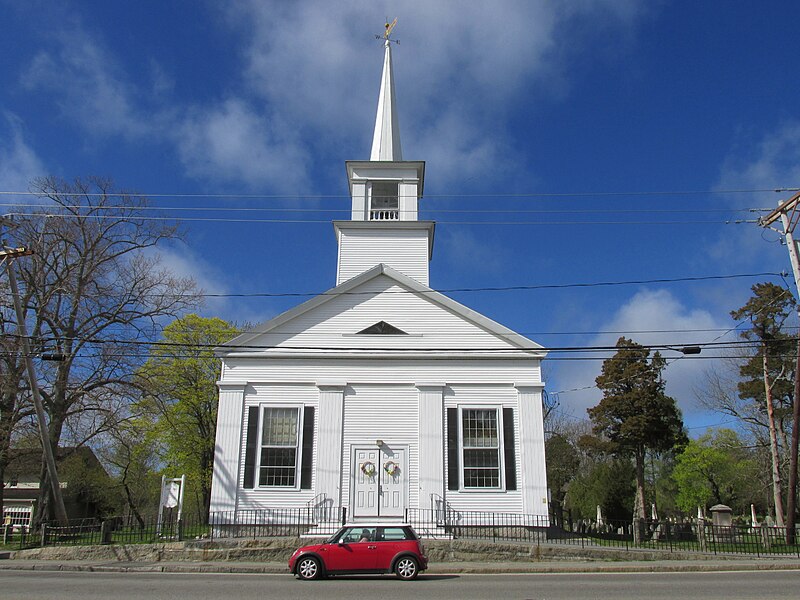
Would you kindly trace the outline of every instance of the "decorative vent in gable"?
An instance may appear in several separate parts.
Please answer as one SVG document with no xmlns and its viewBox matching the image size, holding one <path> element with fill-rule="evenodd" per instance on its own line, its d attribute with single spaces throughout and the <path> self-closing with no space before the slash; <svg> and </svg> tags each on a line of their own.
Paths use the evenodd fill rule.
<svg viewBox="0 0 800 600">
<path fill-rule="evenodd" d="M 384 321 L 380 321 L 356 333 L 359 334 L 400 335 L 407 335 L 407 333 Z"/>
</svg>

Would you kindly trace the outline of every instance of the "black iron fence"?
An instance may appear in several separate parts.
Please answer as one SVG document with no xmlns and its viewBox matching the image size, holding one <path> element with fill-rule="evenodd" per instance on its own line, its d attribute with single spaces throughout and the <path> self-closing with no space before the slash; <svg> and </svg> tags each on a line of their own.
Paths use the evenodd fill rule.
<svg viewBox="0 0 800 600">
<path fill-rule="evenodd" d="M 4 546 L 20 549 L 48 546 L 68 546 L 114 544 L 149 543 L 180 541 L 208 536 L 209 527 L 203 518 L 181 516 L 181 520 L 175 516 L 168 516 L 159 521 L 158 517 L 148 517 L 141 520 L 118 517 L 103 519 L 88 519 L 72 520 L 65 524 L 53 522 L 43 524 L 37 530 L 26 526 L 6 527 L 2 532 Z"/>
<path fill-rule="evenodd" d="M 549 518 L 543 516 L 479 511 L 460 511 L 449 507 L 436 509 L 407 509 L 406 519 L 424 537 L 520 542 L 587 547 L 632 548 L 649 549 L 673 552 L 693 552 L 717 554 L 774 555 L 791 555 L 800 557 L 800 531 L 797 531 L 793 542 L 787 542 L 788 531 L 785 527 L 733 525 L 729 526 L 715 525 L 708 520 L 616 521 L 593 522 L 585 520 L 554 526 Z"/>
<path fill-rule="evenodd" d="M 458 511 L 444 503 L 433 509 L 406 509 L 404 517 L 424 539 L 456 539 L 599 548 L 648 549 L 673 552 L 752 555 L 788 555 L 800 557 L 800 531 L 791 543 L 787 539 L 787 529 L 783 527 L 734 525 L 720 526 L 704 520 L 624 521 L 595 522 L 583 520 L 555 525 L 545 516 L 483 511 Z M 4 547 L 20 549 L 43 546 L 156 543 L 208 538 L 251 538 L 297 536 L 327 537 L 348 521 L 346 508 L 326 505 L 215 512 L 206 519 L 184 516 L 179 520 L 168 515 L 159 522 L 157 517 L 141 519 L 121 518 L 73 521 L 65 525 L 49 523 L 36 530 L 21 526 L 2 528 Z"/>
<path fill-rule="evenodd" d="M 347 519 L 347 509 L 343 507 L 336 507 L 328 505 L 289 508 L 276 508 L 214 512 L 209 515 L 209 538 L 247 538 L 289 536 L 327 536 L 335 532 Z"/>
</svg>

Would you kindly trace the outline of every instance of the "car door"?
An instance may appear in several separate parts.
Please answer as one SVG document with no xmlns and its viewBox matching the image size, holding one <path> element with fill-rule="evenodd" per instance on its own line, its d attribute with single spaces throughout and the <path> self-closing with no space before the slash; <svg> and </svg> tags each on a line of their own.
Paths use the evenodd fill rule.
<svg viewBox="0 0 800 600">
<path fill-rule="evenodd" d="M 340 572 L 365 572 L 375 570 L 377 558 L 376 528 L 353 527 L 346 530 L 336 543 L 326 545 L 323 559 L 325 563 L 326 570 Z M 367 536 L 363 536 L 364 530 L 369 532 Z"/>
<path fill-rule="evenodd" d="M 388 571 L 391 567 L 392 560 L 401 552 L 408 549 L 410 543 L 414 540 L 409 540 L 406 532 L 403 527 L 387 527 L 379 528 L 379 536 L 377 546 L 376 568 L 380 570 Z"/>
</svg>

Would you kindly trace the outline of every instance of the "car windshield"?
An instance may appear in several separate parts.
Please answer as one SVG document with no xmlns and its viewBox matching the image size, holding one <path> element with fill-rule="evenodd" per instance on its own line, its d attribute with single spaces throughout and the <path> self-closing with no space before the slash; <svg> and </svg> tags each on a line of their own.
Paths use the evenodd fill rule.
<svg viewBox="0 0 800 600">
<path fill-rule="evenodd" d="M 336 531 L 332 536 L 327 539 L 326 539 L 324 543 L 328 544 L 333 543 L 335 542 L 342 532 L 342 528 L 341 530 Z"/>
</svg>

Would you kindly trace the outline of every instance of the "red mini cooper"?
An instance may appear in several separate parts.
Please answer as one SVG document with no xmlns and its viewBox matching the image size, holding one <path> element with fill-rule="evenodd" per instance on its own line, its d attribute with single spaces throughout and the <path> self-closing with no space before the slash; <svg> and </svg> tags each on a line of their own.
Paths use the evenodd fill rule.
<svg viewBox="0 0 800 600">
<path fill-rule="evenodd" d="M 415 579 L 419 573 L 427 568 L 427 558 L 418 536 L 411 526 L 403 524 L 357 524 L 344 527 L 323 543 L 301 547 L 294 552 L 289 560 L 289 569 L 300 579 L 310 580 L 329 575 L 375 573 L 395 573 L 398 578 L 405 580 Z"/>
</svg>

